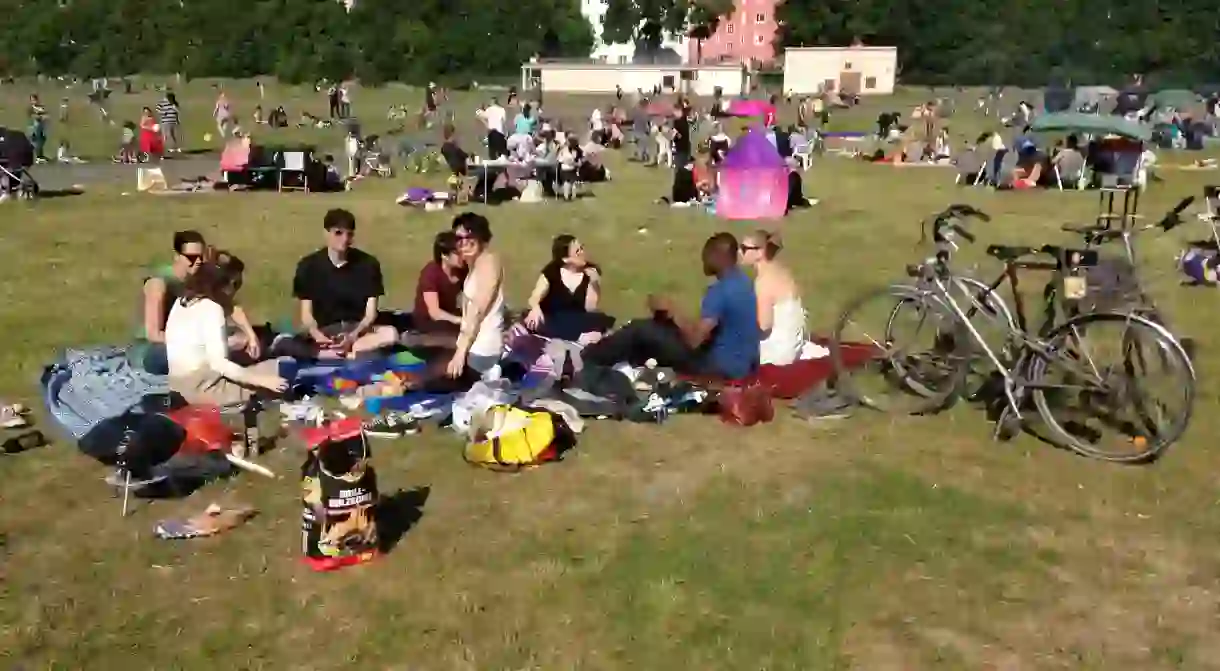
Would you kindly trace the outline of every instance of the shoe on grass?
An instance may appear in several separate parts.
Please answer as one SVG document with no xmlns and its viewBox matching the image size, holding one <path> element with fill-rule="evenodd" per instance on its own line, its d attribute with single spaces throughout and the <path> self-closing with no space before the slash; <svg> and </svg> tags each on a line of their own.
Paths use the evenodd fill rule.
<svg viewBox="0 0 1220 671">
<path fill-rule="evenodd" d="M 363 424 L 364 433 L 372 437 L 393 439 L 418 433 L 419 429 L 419 421 L 407 413 L 395 412 L 390 412 L 374 417 Z"/>
</svg>

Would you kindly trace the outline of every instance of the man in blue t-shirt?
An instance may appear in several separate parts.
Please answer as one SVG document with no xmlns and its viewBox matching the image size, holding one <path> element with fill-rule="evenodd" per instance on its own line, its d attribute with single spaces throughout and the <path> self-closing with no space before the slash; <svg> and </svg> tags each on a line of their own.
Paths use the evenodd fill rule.
<svg viewBox="0 0 1220 671">
<path fill-rule="evenodd" d="M 707 375 L 730 379 L 741 379 L 755 372 L 759 363 L 759 344 L 761 336 L 757 321 L 757 303 L 752 282 L 738 266 L 738 243 L 730 233 L 717 233 L 706 242 L 702 255 L 705 274 L 715 278 L 704 294 L 698 320 L 691 320 L 680 317 L 670 301 L 660 296 L 650 296 L 647 302 L 654 318 L 632 321 L 618 331 L 586 349 L 582 357 L 587 362 L 600 365 L 611 365 L 625 361 L 639 366 L 649 358 L 683 373 Z"/>
</svg>

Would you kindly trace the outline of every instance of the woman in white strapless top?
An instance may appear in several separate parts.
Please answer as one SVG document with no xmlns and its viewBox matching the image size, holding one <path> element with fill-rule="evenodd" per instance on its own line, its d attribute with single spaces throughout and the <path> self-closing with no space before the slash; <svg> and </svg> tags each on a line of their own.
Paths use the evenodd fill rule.
<svg viewBox="0 0 1220 671">
<path fill-rule="evenodd" d="M 756 276 L 754 284 L 758 309 L 758 322 L 763 339 L 760 343 L 760 364 L 786 365 L 798 360 L 807 338 L 805 324 L 806 316 L 795 281 L 787 268 L 774 258 L 782 247 L 777 235 L 760 230 L 746 237 L 741 244 L 741 260 L 743 265 L 755 267 Z"/>
<path fill-rule="evenodd" d="M 464 213 L 454 218 L 453 229 L 458 238 L 458 250 L 469 270 L 463 285 L 461 305 L 462 321 L 454 355 L 446 370 L 450 376 L 458 378 L 467 367 L 483 375 L 499 363 L 503 352 L 505 319 L 504 314 L 503 270 L 498 257 L 487 248 L 492 238 L 489 223 L 485 217 L 471 213 Z"/>
</svg>

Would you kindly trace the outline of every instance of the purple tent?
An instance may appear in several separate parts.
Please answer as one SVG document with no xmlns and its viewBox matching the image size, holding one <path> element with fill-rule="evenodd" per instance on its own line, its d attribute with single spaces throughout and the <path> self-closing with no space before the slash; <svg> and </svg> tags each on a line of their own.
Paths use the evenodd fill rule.
<svg viewBox="0 0 1220 671">
<path fill-rule="evenodd" d="M 789 168 L 786 162 L 760 129 L 751 128 L 729 151 L 721 167 L 719 190 L 716 205 L 717 214 L 723 218 L 737 220 L 772 219 L 783 217 L 787 209 Z"/>
</svg>

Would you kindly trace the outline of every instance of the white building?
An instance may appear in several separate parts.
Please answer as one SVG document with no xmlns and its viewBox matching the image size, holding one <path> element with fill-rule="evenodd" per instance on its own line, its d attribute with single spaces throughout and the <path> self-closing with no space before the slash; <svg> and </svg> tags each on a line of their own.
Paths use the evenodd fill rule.
<svg viewBox="0 0 1220 671">
<path fill-rule="evenodd" d="M 636 63 L 653 63 L 676 64 L 687 62 L 687 40 L 684 35 L 666 36 L 658 50 L 652 53 L 638 49 L 636 44 L 618 43 L 606 44 L 602 39 L 603 21 L 608 5 L 607 0 L 581 0 L 581 13 L 591 25 L 594 37 L 594 46 L 590 58 L 596 62 L 617 65 Z"/>
<path fill-rule="evenodd" d="M 897 70 L 897 51 L 895 47 L 864 46 L 845 47 L 788 47 L 784 53 L 784 78 L 783 89 L 786 93 L 809 94 L 826 91 L 866 95 L 878 94 L 885 95 L 894 93 Z"/>
<path fill-rule="evenodd" d="M 711 96 L 718 87 L 728 97 L 744 96 L 751 88 L 752 74 L 742 65 L 701 65 L 615 64 L 585 61 L 532 61 L 522 65 L 521 90 L 541 90 L 548 93 L 607 94 L 619 88 L 628 93 L 638 90 L 649 92 L 658 85 L 664 92 L 680 92 L 692 95 Z"/>
</svg>

